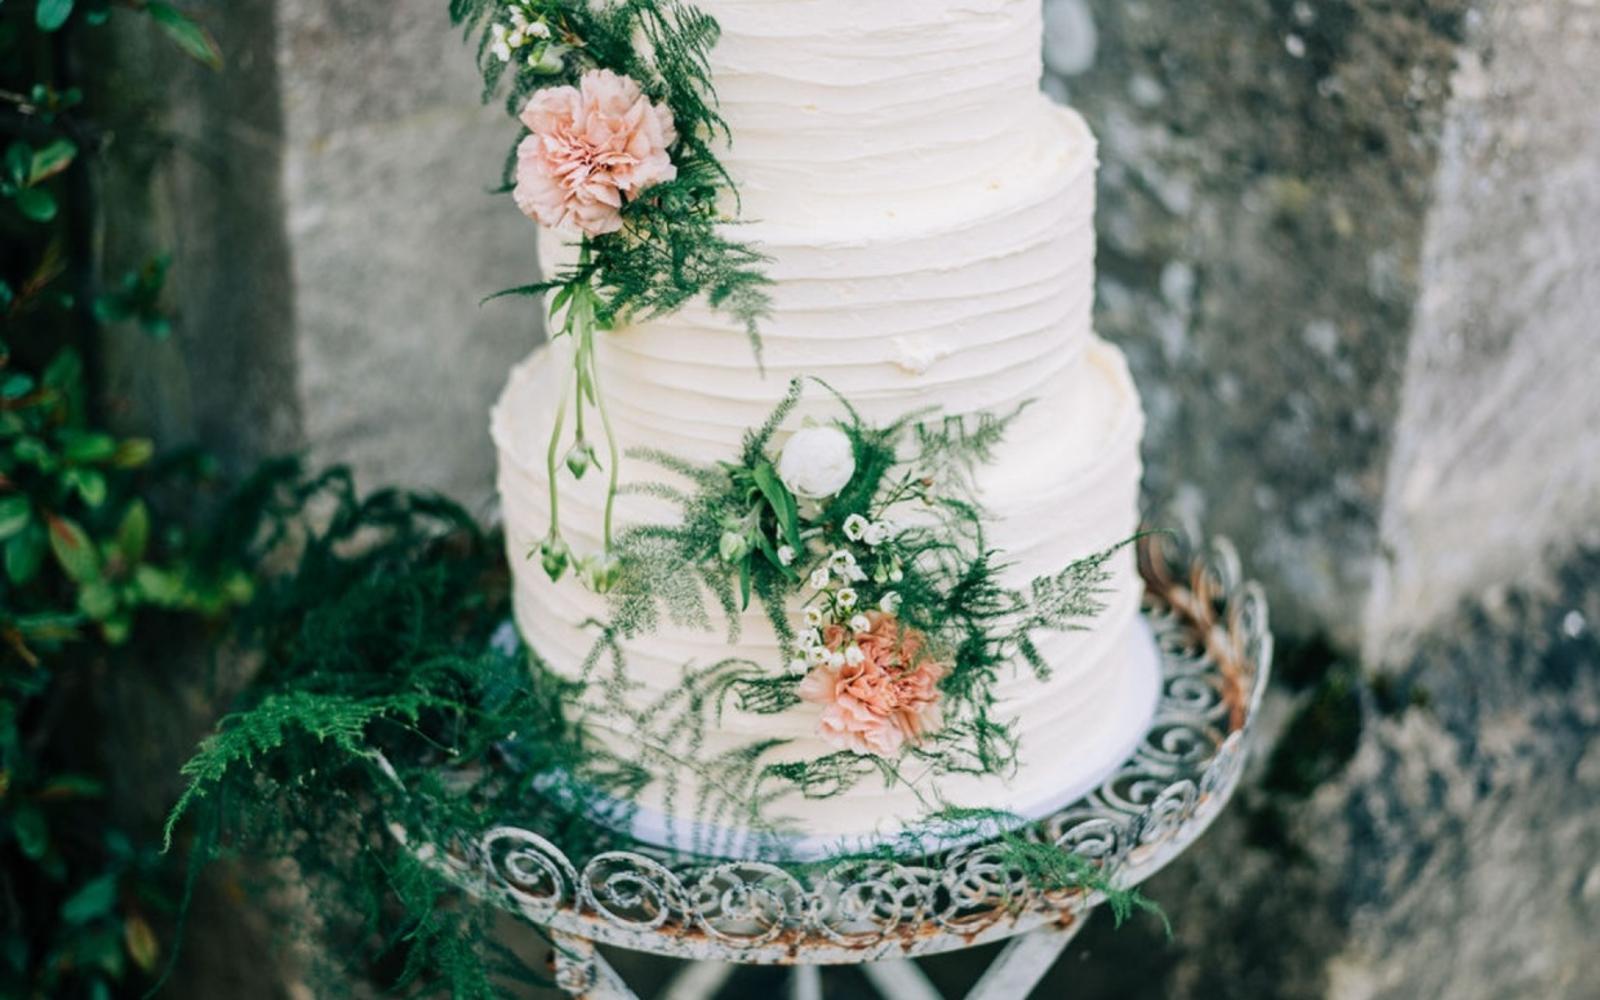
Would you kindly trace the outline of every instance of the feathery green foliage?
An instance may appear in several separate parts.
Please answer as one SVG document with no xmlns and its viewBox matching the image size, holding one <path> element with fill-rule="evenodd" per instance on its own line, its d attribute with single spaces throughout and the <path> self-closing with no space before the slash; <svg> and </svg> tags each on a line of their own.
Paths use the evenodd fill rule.
<svg viewBox="0 0 1600 1000">
<path fill-rule="evenodd" d="M 183 770 L 190 783 L 168 820 L 168 835 L 191 829 L 190 858 L 195 870 L 218 856 L 237 852 L 291 858 L 308 883 L 329 976 L 374 976 L 392 993 L 495 997 L 499 980 L 544 981 L 493 943 L 493 906 L 471 902 L 395 838 L 395 828 L 405 831 L 413 848 L 477 827 L 483 814 L 525 818 L 576 849 L 599 842 L 621 806 L 588 799 L 597 788 L 626 793 L 629 775 L 600 754 L 587 753 L 561 712 L 571 688 L 534 665 L 516 642 L 500 634 L 508 608 L 503 559 L 497 540 L 483 534 L 463 511 L 445 500 L 387 490 L 361 498 L 342 469 L 306 480 L 293 462 L 266 468 L 241 491 L 229 532 L 266 552 L 295 553 L 289 570 L 263 578 L 239 625 L 241 642 L 260 651 L 261 672 Z M 531 796 L 524 781 L 559 782 L 561 800 Z"/>
<path fill-rule="evenodd" d="M 641 454 L 684 482 L 654 484 L 648 491 L 677 503 L 681 516 L 676 523 L 635 525 L 620 536 L 620 569 L 607 625 L 608 701 L 590 708 L 639 732 L 659 733 L 663 749 L 674 732 L 698 733 L 705 721 L 692 717 L 704 704 L 691 697 L 652 706 L 648 717 L 630 710 L 625 658 L 617 638 L 647 635 L 663 621 L 708 627 L 707 593 L 714 594 L 736 638 L 741 612 L 756 598 L 780 642 L 777 664 L 742 663 L 732 684 L 741 694 L 740 708 L 755 713 L 783 711 L 799 702 L 796 687 L 807 672 L 800 634 L 790 616 L 796 596 L 815 604 L 833 599 L 810 584 L 812 571 L 847 560 L 859 608 L 891 607 L 902 626 L 922 634 L 948 672 L 941 683 L 943 726 L 903 751 L 921 773 L 1007 774 L 1016 762 L 1017 738 L 993 713 L 996 687 L 1005 672 L 1026 667 L 1042 678 L 1050 671 L 1034 640 L 1038 633 L 1079 628 L 1101 610 L 1111 560 L 1122 544 L 1091 555 L 1019 589 L 1005 583 L 1007 567 L 984 541 L 984 514 L 971 491 L 974 469 L 993 460 L 1006 430 L 1023 409 L 960 420 L 920 411 L 880 428 L 868 424 L 835 392 L 845 417 L 836 423 L 851 443 L 855 471 L 845 488 L 819 507 L 802 510 L 775 472 L 770 442 L 800 400 L 803 383 L 796 379 L 765 422 L 746 433 L 738 461 L 703 466 L 656 454 Z M 809 798 L 834 796 L 876 775 L 890 785 L 902 780 L 898 770 L 845 753 L 809 760 L 776 760 L 760 771 L 739 770 L 741 793 L 768 803 L 786 786 Z M 647 756 L 645 771 L 675 774 L 677 751 Z M 858 526 L 873 523 L 888 533 L 873 545 L 862 540 Z M 749 817 L 761 811 L 729 801 L 718 808 Z"/>
</svg>

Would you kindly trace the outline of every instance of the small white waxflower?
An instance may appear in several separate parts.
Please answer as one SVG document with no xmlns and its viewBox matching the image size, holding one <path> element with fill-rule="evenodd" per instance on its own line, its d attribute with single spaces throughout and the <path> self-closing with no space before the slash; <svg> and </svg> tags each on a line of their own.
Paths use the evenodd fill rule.
<svg viewBox="0 0 1600 1000">
<path fill-rule="evenodd" d="M 885 522 L 873 522 L 863 529 L 862 536 L 862 541 L 869 546 L 875 547 L 883 543 L 890 536 L 890 525 Z"/>
<path fill-rule="evenodd" d="M 849 610 L 853 608 L 857 601 L 857 593 L 852 587 L 842 587 L 837 592 L 835 596 L 838 604 L 843 610 Z"/>
<path fill-rule="evenodd" d="M 777 550 L 778 559 L 781 565 L 788 566 L 794 562 L 796 555 L 794 548 L 788 545 L 780 545 Z"/>
<path fill-rule="evenodd" d="M 792 673 L 798 673 L 805 672 L 810 665 L 807 658 L 798 658 L 790 661 L 788 670 Z"/>
<path fill-rule="evenodd" d="M 823 589 L 828 586 L 830 579 L 829 569 L 825 566 L 819 566 L 812 573 L 809 580 L 811 587 L 815 589 Z"/>
<path fill-rule="evenodd" d="M 512 47 L 508 40 L 509 30 L 504 24 L 496 23 L 490 27 L 491 39 L 490 50 L 494 56 L 502 62 L 509 62 L 512 54 Z"/>
<path fill-rule="evenodd" d="M 827 663 L 830 668 L 835 669 L 842 668 L 846 663 L 846 658 L 845 654 L 838 652 L 831 652 L 827 654 Z"/>
<path fill-rule="evenodd" d="M 546 22 L 540 21 L 535 21 L 528 24 L 525 32 L 530 38 L 547 39 L 551 37 L 551 30 Z"/>
<path fill-rule="evenodd" d="M 899 606 L 900 600 L 900 596 L 897 592 L 889 591 L 882 596 L 879 603 L 879 609 L 887 614 L 895 614 Z"/>
<path fill-rule="evenodd" d="M 904 578 L 904 573 L 902 568 L 898 564 L 891 569 L 889 576 L 889 580 L 896 583 L 901 582 Z"/>
<path fill-rule="evenodd" d="M 843 431 L 831 426 L 806 427 L 794 434 L 785 445 L 779 459 L 777 471 L 782 482 L 797 496 L 819 500 L 835 495 L 847 485 L 855 472 L 853 449 L 849 438 Z"/>
<path fill-rule="evenodd" d="M 839 575 L 849 582 L 859 582 L 867 579 L 867 573 L 858 565 L 853 562 L 838 571 Z"/>
<path fill-rule="evenodd" d="M 847 550 L 843 549 L 839 549 L 834 551 L 829 558 L 828 565 L 835 570 L 842 570 L 850 566 L 855 565 L 856 561 L 854 555 Z"/>
<path fill-rule="evenodd" d="M 801 631 L 797 637 L 797 641 L 802 649 L 809 649 L 821 644 L 821 638 L 820 633 L 817 628 L 813 627 Z"/>
<path fill-rule="evenodd" d="M 869 631 L 871 627 L 870 622 L 866 615 L 858 614 L 851 618 L 849 623 L 852 630 L 856 632 L 862 632 Z"/>
<path fill-rule="evenodd" d="M 804 618 L 806 625 L 814 628 L 823 624 L 823 613 L 821 609 L 815 606 L 807 606 L 804 611 Z"/>
<path fill-rule="evenodd" d="M 809 648 L 806 652 L 806 660 L 813 665 L 820 665 L 829 661 L 830 655 L 829 651 L 824 647 L 819 645 Z"/>
<path fill-rule="evenodd" d="M 851 645 L 845 652 L 844 657 L 847 664 L 852 666 L 858 665 L 865 660 L 865 655 L 859 646 Z"/>
<path fill-rule="evenodd" d="M 843 525 L 843 533 L 849 541 L 861 541 L 870 525 L 867 519 L 859 514 L 851 514 L 846 519 Z"/>
</svg>

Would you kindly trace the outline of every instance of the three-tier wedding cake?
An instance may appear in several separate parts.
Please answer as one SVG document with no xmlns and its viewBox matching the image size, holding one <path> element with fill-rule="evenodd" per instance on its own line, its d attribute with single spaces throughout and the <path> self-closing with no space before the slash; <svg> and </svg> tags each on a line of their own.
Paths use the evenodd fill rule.
<svg viewBox="0 0 1600 1000">
<path fill-rule="evenodd" d="M 625 449 L 613 516 L 620 536 L 631 526 L 682 522 L 692 469 L 727 469 L 798 378 L 808 386 L 769 439 L 771 463 L 754 460 L 750 528 L 734 525 L 713 563 L 755 558 L 764 571 L 799 569 L 796 585 L 781 597 L 794 632 L 734 585 L 731 628 L 664 613 L 647 628 L 614 627 L 619 599 L 569 574 L 553 580 L 538 556 L 559 503 L 563 544 L 574 553 L 600 551 L 610 495 L 604 474 L 551 478 L 575 339 L 554 339 L 514 370 L 492 419 L 519 631 L 551 673 L 600 690 L 574 699 L 589 740 L 643 772 L 631 791 L 635 829 L 645 839 L 701 842 L 767 822 L 801 855 L 878 841 L 952 808 L 1034 817 L 1068 802 L 1108 776 L 1146 729 L 1155 700 L 1155 661 L 1138 612 L 1141 592 L 1128 539 L 1137 532 L 1142 408 L 1120 352 L 1093 334 L 1095 142 L 1083 119 L 1040 93 L 1041 0 L 699 0 L 722 29 L 709 63 L 728 137 L 718 148 L 739 200 L 723 204 L 731 232 L 767 257 L 770 305 L 759 324 L 759 361 L 740 326 L 704 302 L 600 332 L 593 341 L 592 387 L 607 398 L 606 429 Z M 943 765 L 918 749 L 956 716 L 936 703 L 956 674 L 961 634 L 896 622 L 897 587 L 941 552 L 926 536 L 941 520 L 899 506 L 932 476 L 912 475 L 880 512 L 828 524 L 829 483 L 829 439 L 787 450 L 796 432 L 835 426 L 846 416 L 863 428 L 916 419 L 969 427 L 1011 418 L 969 477 L 970 509 L 982 512 L 978 556 L 1003 588 L 1023 596 L 1079 560 L 1107 551 L 1092 618 L 1026 634 L 1027 656 L 994 671 L 983 722 L 1006 735 L 1001 767 Z M 779 701 L 709 696 L 685 681 L 730 661 L 795 683 Z M 790 762 L 859 758 L 869 766 L 848 780 L 782 780 Z M 686 699 L 702 712 L 694 738 L 676 743 L 647 724 Z M 918 555 L 872 562 L 878 540 L 901 525 L 920 525 Z M 572 235 L 546 229 L 539 248 L 549 270 L 575 259 Z M 760 803 L 731 811 L 704 808 L 734 783 Z M 656 581 L 701 572 L 687 563 L 638 567 Z M 744 552 L 742 530 L 759 543 L 772 566 Z M 639 455 L 671 456 L 666 470 Z"/>
</svg>

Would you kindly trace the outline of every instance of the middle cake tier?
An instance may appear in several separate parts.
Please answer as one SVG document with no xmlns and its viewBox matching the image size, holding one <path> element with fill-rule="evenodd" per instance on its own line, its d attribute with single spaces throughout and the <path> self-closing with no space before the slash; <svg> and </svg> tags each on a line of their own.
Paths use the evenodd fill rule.
<svg viewBox="0 0 1600 1000">
<path fill-rule="evenodd" d="M 819 377 L 846 397 L 870 420 L 885 421 L 935 401 L 947 415 L 965 415 L 1003 409 L 1033 395 L 1076 361 L 1090 338 L 1093 294 L 1095 146 L 1083 119 L 1069 109 L 1040 105 L 1042 127 L 1032 148 L 1020 149 L 1005 173 L 976 189 L 890 214 L 855 218 L 768 220 L 735 227 L 734 233 L 770 256 L 772 312 L 760 322 L 760 365 L 741 330 L 703 302 L 600 338 L 600 374 L 623 441 L 633 441 L 639 429 L 668 435 L 662 444 L 690 458 L 722 458 L 744 429 L 761 423 L 773 401 L 773 389 L 794 377 Z M 559 262 L 572 254 L 557 235 L 545 232 L 540 242 L 543 260 Z"/>
</svg>

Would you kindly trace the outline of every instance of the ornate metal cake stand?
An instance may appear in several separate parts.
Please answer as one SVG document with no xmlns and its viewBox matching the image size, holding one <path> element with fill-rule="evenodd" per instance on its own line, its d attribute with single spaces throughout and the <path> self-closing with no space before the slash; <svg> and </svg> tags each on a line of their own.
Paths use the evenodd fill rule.
<svg viewBox="0 0 1600 1000">
<path fill-rule="evenodd" d="M 912 861 L 846 861 L 806 879 L 767 862 L 698 859 L 644 849 L 607 851 L 574 861 L 536 831 L 501 824 L 464 839 L 467 848 L 438 862 L 464 888 L 524 917 L 550 937 L 557 985 L 571 996 L 615 1000 L 636 996 L 595 948 L 599 944 L 691 960 L 662 994 L 675 1000 L 709 997 L 738 963 L 794 965 L 790 996 L 803 1000 L 822 997 L 818 965 L 858 963 L 880 993 L 895 1000 L 929 1000 L 940 996 L 910 958 L 1010 939 L 970 993 L 969 1000 L 1022 998 L 1041 979 L 1103 897 L 1082 887 L 1053 891 L 1032 886 L 991 843 Z M 1256 584 L 1243 580 L 1233 546 L 1219 539 L 1198 552 L 1168 535 L 1145 538 L 1139 558 L 1146 586 L 1145 613 L 1162 655 L 1161 695 L 1155 716 L 1135 754 L 1095 791 L 1022 831 L 1026 837 L 1090 859 L 1119 887 L 1133 887 L 1157 872 L 1199 837 L 1235 791 L 1270 667 L 1272 642 L 1264 597 Z"/>
</svg>

